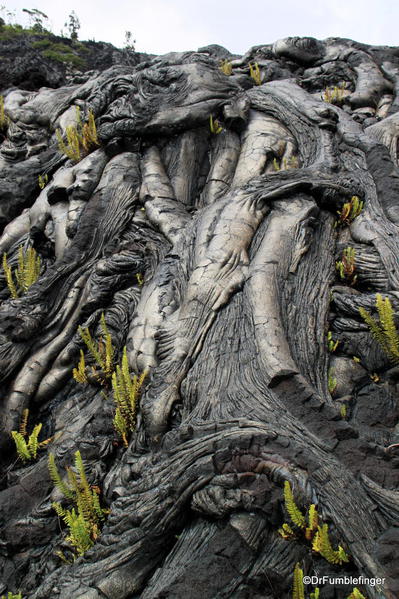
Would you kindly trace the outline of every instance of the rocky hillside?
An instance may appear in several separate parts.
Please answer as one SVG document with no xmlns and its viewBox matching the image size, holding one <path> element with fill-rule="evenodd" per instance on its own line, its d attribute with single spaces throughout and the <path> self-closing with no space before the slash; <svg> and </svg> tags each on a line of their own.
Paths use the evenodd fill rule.
<svg viewBox="0 0 399 599">
<path fill-rule="evenodd" d="M 125 48 L 121 50 L 108 43 L 91 41 L 75 41 L 68 38 L 57 36 L 47 31 L 38 32 L 33 29 L 25 29 L 17 25 L 0 25 L 0 88 L 4 89 L 13 86 L 27 90 L 36 90 L 42 87 L 49 87 L 54 88 L 64 85 L 68 82 L 82 82 L 83 73 L 89 71 L 102 71 L 114 65 L 136 65 L 146 56 Z"/>
<path fill-rule="evenodd" d="M 35 599 L 396 599 L 399 595 L 399 170 L 399 48 L 371 47 L 345 39 L 290 38 L 255 47 L 238 57 L 217 46 L 153 57 L 130 55 L 104 44 L 68 43 L 53 36 L 10 35 L 3 28 L 0 101 L 0 381 L 0 594 Z"/>
</svg>

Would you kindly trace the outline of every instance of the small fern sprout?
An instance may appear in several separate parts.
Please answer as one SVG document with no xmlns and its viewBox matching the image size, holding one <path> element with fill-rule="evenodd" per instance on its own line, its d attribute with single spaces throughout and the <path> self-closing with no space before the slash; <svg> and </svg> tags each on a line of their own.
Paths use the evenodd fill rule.
<svg viewBox="0 0 399 599">
<path fill-rule="evenodd" d="M 322 99 L 326 102 L 340 106 L 343 103 L 345 95 L 345 82 L 342 82 L 339 86 L 327 87 L 322 94 Z"/>
<path fill-rule="evenodd" d="M 356 250 L 352 247 L 348 247 L 343 250 L 343 252 L 341 260 L 336 262 L 336 269 L 341 279 L 347 281 L 351 285 L 355 284 L 357 279 L 357 275 L 355 274 L 356 266 L 355 262 L 356 254 Z"/>
<path fill-rule="evenodd" d="M 367 599 L 360 591 L 359 589 L 355 587 L 350 594 L 347 599 Z"/>
<path fill-rule="evenodd" d="M 45 175 L 39 175 L 38 178 L 38 183 L 41 190 L 43 190 L 47 184 L 48 182 L 48 174 L 43 174 Z"/>
<path fill-rule="evenodd" d="M 210 115 L 210 120 L 209 118 L 210 124 L 210 129 L 211 133 L 216 135 L 222 132 L 223 130 L 218 120 L 214 120 L 212 115 Z"/>
<path fill-rule="evenodd" d="M 20 425 L 19 431 L 12 431 L 11 434 L 15 444 L 18 457 L 24 462 L 36 459 L 38 450 L 46 446 L 54 438 L 50 438 L 39 443 L 38 438 L 42 428 L 42 422 L 35 425 L 30 435 L 27 432 L 27 423 L 29 410 L 24 410 L 24 411 Z"/>
<path fill-rule="evenodd" d="M 337 380 L 335 376 L 335 372 L 334 368 L 330 368 L 328 372 L 328 390 L 330 394 L 333 394 L 337 386 Z"/>
<path fill-rule="evenodd" d="M 339 340 L 334 340 L 332 336 L 332 332 L 330 331 L 328 331 L 327 338 L 327 343 L 329 352 L 334 353 L 336 350 L 339 344 Z"/>
<path fill-rule="evenodd" d="M 17 593 L 18 594 L 11 593 L 13 592 L 8 592 L 7 595 L 3 595 L 2 594 L 1 599 L 23 599 L 21 592 Z"/>
<path fill-rule="evenodd" d="M 350 201 L 343 204 L 341 210 L 337 211 L 339 218 L 339 224 L 344 225 L 349 225 L 361 212 L 364 206 L 364 202 L 360 200 L 358 196 L 352 196 Z"/>
<path fill-rule="evenodd" d="M 256 85 L 261 85 L 262 81 L 261 79 L 261 75 L 258 63 L 256 62 L 254 63 L 249 63 L 248 67 L 249 65 L 250 76 L 254 81 Z"/>
<path fill-rule="evenodd" d="M 220 69 L 225 75 L 230 76 L 232 73 L 232 64 L 230 60 L 225 59 L 223 60 L 222 60 L 220 65 Z"/>
<path fill-rule="evenodd" d="M 288 523 L 283 523 L 282 527 L 278 530 L 278 532 L 282 538 L 287 539 L 292 539 L 296 537 L 296 533 L 294 531 Z"/>
</svg>

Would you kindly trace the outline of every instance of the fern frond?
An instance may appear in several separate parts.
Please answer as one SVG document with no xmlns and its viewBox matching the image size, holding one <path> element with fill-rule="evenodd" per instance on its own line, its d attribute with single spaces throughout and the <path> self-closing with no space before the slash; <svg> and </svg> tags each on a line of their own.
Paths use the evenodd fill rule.
<svg viewBox="0 0 399 599">
<path fill-rule="evenodd" d="M 27 422 L 29 414 L 29 409 L 24 409 L 23 412 L 20 424 L 19 431 L 22 436 L 25 437 L 27 436 Z"/>
<path fill-rule="evenodd" d="M 12 271 L 11 267 L 8 265 L 6 252 L 3 255 L 3 260 L 2 264 L 5 275 L 6 280 L 8 289 L 12 298 L 15 299 L 18 297 L 18 293 L 13 280 Z"/>
<path fill-rule="evenodd" d="M 283 523 L 282 527 L 278 530 L 278 532 L 282 538 L 286 539 L 290 539 L 295 537 L 296 535 L 295 533 L 288 523 Z"/>
<path fill-rule="evenodd" d="M 316 587 L 313 592 L 310 593 L 310 599 L 320 599 L 320 589 L 317 587 Z"/>
<path fill-rule="evenodd" d="M 214 121 L 212 114 L 211 116 L 210 114 L 210 132 L 216 135 L 222 132 L 223 128 L 220 125 L 219 121 L 215 119 Z"/>
<path fill-rule="evenodd" d="M 11 434 L 14 440 L 16 446 L 16 450 L 19 458 L 21 458 L 25 463 L 25 461 L 29 461 L 31 459 L 31 455 L 27 446 L 26 442 L 24 438 L 20 433 L 16 431 L 12 431 Z"/>
<path fill-rule="evenodd" d="M 318 513 L 315 504 L 311 504 L 309 508 L 308 515 L 308 526 L 305 531 L 305 536 L 307 540 L 311 540 L 314 534 L 318 527 L 319 522 Z"/>
<path fill-rule="evenodd" d="M 36 458 L 39 444 L 38 441 L 38 436 L 40 432 L 42 427 L 42 423 L 36 424 L 32 432 L 29 437 L 28 444 L 27 446 L 29 451 L 32 458 Z"/>
<path fill-rule="evenodd" d="M 230 76 L 232 73 L 232 64 L 230 60 L 225 59 L 223 60 L 222 60 L 220 65 L 220 69 L 225 75 Z"/>
<path fill-rule="evenodd" d="M 347 599 L 366 599 L 366 597 L 355 587 L 352 592 L 348 597 Z"/>
<path fill-rule="evenodd" d="M 383 350 L 393 362 L 399 363 L 399 336 L 394 319 L 394 311 L 391 303 L 388 297 L 383 299 L 381 294 L 376 294 L 376 306 L 379 317 L 379 322 L 366 310 L 360 306 L 359 312 L 363 319 L 369 327 L 372 334 Z"/>
<path fill-rule="evenodd" d="M 7 130 L 9 123 L 9 117 L 5 114 L 4 103 L 4 98 L 1 94 L 0 97 L 0 131 L 4 132 Z"/>
<path fill-rule="evenodd" d="M 18 287 L 18 291 L 22 294 L 26 293 L 30 287 L 34 284 L 40 275 L 41 261 L 34 248 L 29 248 L 25 253 L 21 245 L 18 251 L 18 267 L 14 272 Z"/>
<path fill-rule="evenodd" d="M 338 547 L 338 550 L 334 550 L 331 544 L 328 533 L 328 524 L 324 524 L 318 527 L 318 538 L 317 545 L 312 546 L 314 550 L 319 552 L 327 561 L 333 564 L 341 564 L 344 562 L 348 562 L 349 558 L 341 546 Z"/>
<path fill-rule="evenodd" d="M 253 63 L 255 64 L 249 63 L 250 76 L 254 81 L 257 85 L 261 85 L 261 76 L 259 66 L 257 62 Z"/>
<path fill-rule="evenodd" d="M 80 359 L 77 368 L 74 368 L 72 372 L 73 378 L 79 383 L 83 384 L 88 382 L 87 376 L 86 373 L 86 369 L 85 358 L 83 350 L 80 350 Z"/>
<path fill-rule="evenodd" d="M 92 356 L 100 367 L 102 368 L 104 364 L 102 357 L 99 352 L 88 328 L 79 326 L 78 331 L 83 341 L 86 345 L 88 349 Z"/>
<path fill-rule="evenodd" d="M 114 348 L 112 342 L 112 338 L 109 332 L 108 328 L 106 324 L 104 313 L 102 313 L 100 320 L 102 330 L 104 334 L 105 342 L 105 353 L 104 366 L 103 371 L 107 377 L 111 376 L 113 370 Z"/>
<path fill-rule="evenodd" d="M 284 494 L 285 506 L 288 513 L 293 523 L 300 528 L 306 528 L 306 521 L 304 516 L 295 503 L 291 488 L 289 481 L 285 481 L 284 488 Z"/>
<path fill-rule="evenodd" d="M 292 599 L 305 599 L 305 591 L 303 581 L 303 571 L 297 562 L 294 569 L 293 580 L 293 588 Z"/>
<path fill-rule="evenodd" d="M 62 479 L 60 475 L 57 467 L 55 462 L 55 458 L 53 454 L 49 452 L 48 461 L 48 467 L 51 479 L 56 487 L 62 492 L 65 497 L 71 500 L 74 500 L 75 494 Z"/>
</svg>

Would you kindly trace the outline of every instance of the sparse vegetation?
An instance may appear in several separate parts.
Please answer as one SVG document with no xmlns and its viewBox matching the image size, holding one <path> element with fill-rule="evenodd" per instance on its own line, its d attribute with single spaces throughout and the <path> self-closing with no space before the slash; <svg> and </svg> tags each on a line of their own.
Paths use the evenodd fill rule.
<svg viewBox="0 0 399 599">
<path fill-rule="evenodd" d="M 348 597 L 348 599 L 366 599 L 366 597 L 355 587 L 352 592 Z"/>
<path fill-rule="evenodd" d="M 218 134 L 222 132 L 223 130 L 218 120 L 214 120 L 212 115 L 210 115 L 210 130 L 212 134 Z"/>
<path fill-rule="evenodd" d="M 115 416 L 113 422 L 115 429 L 121 436 L 125 446 L 128 446 L 127 436 L 136 429 L 136 411 L 142 385 L 146 376 L 146 371 L 139 376 L 135 375 L 132 377 L 129 370 L 126 347 L 124 347 L 121 365 L 117 365 L 115 371 L 112 375 L 112 387 L 113 395 L 116 406 Z"/>
<path fill-rule="evenodd" d="M 38 441 L 38 437 L 42 428 L 42 424 L 40 423 L 35 426 L 31 434 L 28 437 L 27 428 L 27 423 L 29 412 L 29 410 L 25 409 L 23 415 L 19 431 L 12 431 L 11 434 L 14 440 L 18 457 L 24 462 L 36 459 L 37 455 L 38 449 L 47 446 L 49 442 L 53 439 L 49 438 L 41 442 Z"/>
<path fill-rule="evenodd" d="M 315 505 L 312 503 L 307 512 L 307 519 L 295 502 L 289 481 L 285 481 L 284 490 L 284 496 L 285 508 L 293 524 L 299 529 L 304 531 L 305 535 L 305 539 L 312 542 L 312 550 L 318 553 L 329 562 L 333 564 L 341 564 L 349 561 L 349 557 L 344 550 L 341 545 L 338 545 L 338 550 L 334 550 L 331 544 L 328 532 L 328 524 L 319 524 L 319 516 Z M 295 536 L 295 533 L 288 524 L 288 528 L 283 526 L 279 531 L 280 535 L 286 538 L 289 531 Z"/>
<path fill-rule="evenodd" d="M 348 247 L 343 250 L 343 252 L 341 260 L 336 262 L 336 269 L 341 279 L 346 281 L 347 283 L 351 285 L 355 284 L 357 277 L 355 273 L 356 266 L 355 264 L 356 250 L 352 247 Z"/>
<path fill-rule="evenodd" d="M 4 98 L 1 94 L 0 97 L 0 132 L 6 132 L 7 128 L 8 128 L 9 120 L 6 114 L 5 115 L 4 102 Z"/>
<path fill-rule="evenodd" d="M 100 320 L 102 335 L 97 343 L 93 339 L 89 330 L 87 327 L 78 327 L 78 331 L 89 352 L 99 369 L 94 366 L 91 367 L 91 372 L 93 377 L 103 384 L 112 377 L 114 366 L 113 362 L 114 358 L 115 349 L 112 343 L 112 338 L 106 324 L 104 313 L 102 313 Z M 83 350 L 80 350 L 80 360 L 77 368 L 73 368 L 73 378 L 78 382 L 83 384 L 89 382 L 87 375 L 87 367 L 85 363 L 85 358 Z"/>
<path fill-rule="evenodd" d="M 394 364 L 399 364 L 399 334 L 395 324 L 393 307 L 389 298 L 387 297 L 384 299 L 381 294 L 376 294 L 376 307 L 378 314 L 379 320 L 375 319 L 366 309 L 360 307 L 359 312 L 363 319 L 369 327 L 372 334 L 383 350 Z"/>
<path fill-rule="evenodd" d="M 18 266 L 14 271 L 13 275 L 12 270 L 8 263 L 6 252 L 3 256 L 3 268 L 9 291 L 12 298 L 15 299 L 27 292 L 30 287 L 36 282 L 40 274 L 41 264 L 41 260 L 34 248 L 28 248 L 25 253 L 22 246 L 20 246 L 18 252 Z"/>
<path fill-rule="evenodd" d="M 262 81 L 261 79 L 261 75 L 258 63 L 256 61 L 254 64 L 250 63 L 249 64 L 250 77 L 253 79 L 256 85 L 261 85 Z"/>
<path fill-rule="evenodd" d="M 66 127 L 66 132 L 67 144 L 64 140 L 60 129 L 56 129 L 56 135 L 59 147 L 59 151 L 67 156 L 71 160 L 76 163 L 93 150 L 99 146 L 95 121 L 93 112 L 89 110 L 87 122 L 82 124 L 80 108 L 76 106 L 76 125 L 70 125 Z"/>
<path fill-rule="evenodd" d="M 343 204 L 341 210 L 337 211 L 339 217 L 338 224 L 343 225 L 349 225 L 361 212 L 364 206 L 364 202 L 360 200 L 358 196 L 352 196 L 350 201 Z"/>
<path fill-rule="evenodd" d="M 232 64 L 230 60 L 225 59 L 223 60 L 222 60 L 220 65 L 220 69 L 225 75 L 230 76 L 232 73 Z"/>
<path fill-rule="evenodd" d="M 280 163 L 278 162 L 277 158 L 273 158 L 273 167 L 275 171 L 286 170 L 294 169 L 299 167 L 299 162 L 298 157 L 292 155 L 289 159 L 285 158 L 284 157 Z"/>
<path fill-rule="evenodd" d="M 42 175 L 39 175 L 38 179 L 38 183 L 41 190 L 43 190 L 46 185 L 47 185 L 48 181 L 48 175 L 46 174 Z"/>
<path fill-rule="evenodd" d="M 328 374 L 328 390 L 330 394 L 333 394 L 337 386 L 337 380 L 335 376 L 334 375 L 334 368 L 330 368 Z"/>
<path fill-rule="evenodd" d="M 81 454 L 78 450 L 75 454 L 75 471 L 70 467 L 66 467 L 68 483 L 64 482 L 59 473 L 53 454 L 49 454 L 48 466 L 51 478 L 56 487 L 60 490 L 67 500 L 75 505 L 70 509 L 66 509 L 57 502 L 51 504 L 59 517 L 63 519 L 69 530 L 66 540 L 70 545 L 75 557 L 84 554 L 89 548 L 93 546 L 100 533 L 100 525 L 109 511 L 100 507 L 99 496 L 100 490 L 96 486 L 91 487 L 87 479 Z"/>
<path fill-rule="evenodd" d="M 334 340 L 332 336 L 332 332 L 330 331 L 328 331 L 327 338 L 327 344 L 329 352 L 334 353 L 336 350 L 339 344 L 339 340 Z"/>
<path fill-rule="evenodd" d="M 343 103 L 345 95 L 344 94 L 345 88 L 345 84 L 343 81 L 339 86 L 327 87 L 322 93 L 322 99 L 326 102 L 340 106 Z"/>
</svg>

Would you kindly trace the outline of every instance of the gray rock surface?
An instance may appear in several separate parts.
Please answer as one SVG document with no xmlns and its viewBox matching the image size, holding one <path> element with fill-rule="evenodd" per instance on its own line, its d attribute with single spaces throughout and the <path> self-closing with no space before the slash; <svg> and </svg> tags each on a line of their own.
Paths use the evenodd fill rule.
<svg viewBox="0 0 399 599">
<path fill-rule="evenodd" d="M 223 599 L 291 599 L 295 563 L 299 562 L 306 574 L 386 578 L 376 585 L 324 585 L 321 598 L 346 599 L 355 586 L 369 599 L 393 599 L 398 596 L 398 373 L 361 318 L 359 308 L 375 312 L 377 292 L 390 299 L 396 317 L 399 306 L 399 183 L 397 143 L 399 49 L 369 46 L 344 39 L 291 38 L 252 48 L 241 58 L 216 45 L 124 63 L 90 65 L 97 71 L 68 78 L 45 70 L 42 80 L 17 88 L 2 80 L 6 120 L 0 143 L 0 250 L 14 270 L 20 247 L 34 247 L 41 259 L 40 277 L 26 292 L 13 299 L 3 270 L 0 276 L 0 466 L 0 592 L 20 590 L 29 599 Z M 72 562 L 73 552 L 51 502 L 61 498 L 48 473 L 47 453 L 54 453 L 60 471 L 73 464 L 75 451 L 81 451 L 89 484 L 99 488 L 101 505 L 110 510 L 91 549 L 68 565 L 60 559 L 60 550 Z M 137 425 L 126 446 L 112 424 L 116 409 L 109 380 L 92 368 L 85 384 L 71 377 L 83 349 L 88 366 L 95 364 L 78 330 L 88 326 L 96 344 L 103 337 L 102 312 L 115 349 L 114 366 L 121 361 L 125 345 L 131 373 L 148 372 L 137 410 Z M 333 564 L 316 551 L 297 527 L 292 539 L 284 539 L 277 530 L 290 519 L 282 496 L 287 480 L 302 511 L 316 504 L 321 523 L 328 523 L 332 547 L 342 546 L 350 557 L 349 563 Z M 78 124 L 77 106 L 85 123 L 94 114 L 99 143 L 74 162 L 60 151 L 56 130 L 65 137 Z M 17 457 L 11 431 L 18 430 L 25 409 L 29 409 L 28 430 L 42 422 L 39 440 L 53 438 L 30 462 Z M 340 278 L 335 263 L 349 246 L 355 249 L 354 274 Z M 343 204 L 356 195 L 364 205 L 355 220 L 337 223 Z M 327 331 L 339 343 L 332 353 L 328 350 Z M 47 176 L 47 184 L 40 190 L 38 177 Z"/>
</svg>

